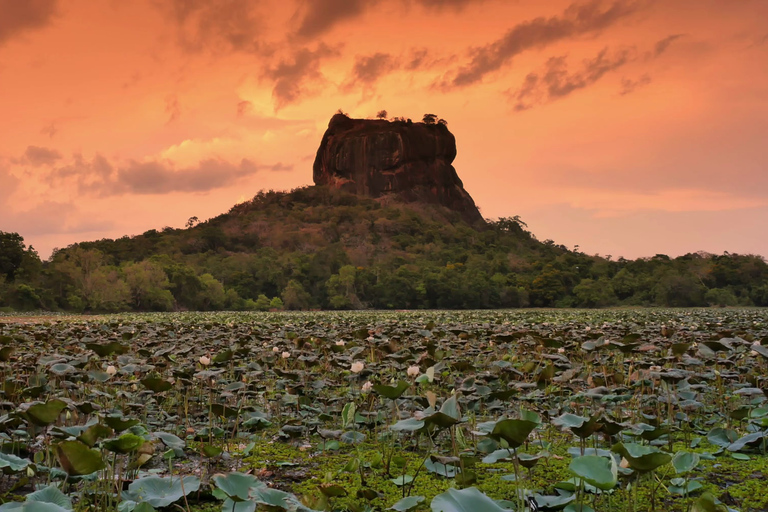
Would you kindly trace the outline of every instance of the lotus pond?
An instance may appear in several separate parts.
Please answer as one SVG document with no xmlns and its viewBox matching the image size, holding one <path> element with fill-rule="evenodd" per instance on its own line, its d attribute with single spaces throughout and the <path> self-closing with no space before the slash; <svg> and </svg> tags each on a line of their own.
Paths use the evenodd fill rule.
<svg viewBox="0 0 768 512">
<path fill-rule="evenodd" d="M 763 309 L 356 312 L 138 314 L 86 317 L 0 317 L 1 416 L 0 422 L 0 509 L 36 512 L 185 510 L 190 511 L 462 511 L 768 511 L 768 311 Z"/>
</svg>

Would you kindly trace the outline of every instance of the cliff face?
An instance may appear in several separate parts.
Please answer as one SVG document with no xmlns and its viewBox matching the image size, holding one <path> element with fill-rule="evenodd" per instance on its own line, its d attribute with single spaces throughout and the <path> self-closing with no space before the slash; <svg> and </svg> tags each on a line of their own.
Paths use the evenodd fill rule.
<svg viewBox="0 0 768 512">
<path fill-rule="evenodd" d="M 428 125 L 420 123 L 391 122 L 384 120 L 351 119 L 341 114 L 336 114 L 331 119 L 318 150 L 313 169 L 313 176 L 315 185 L 326 185 L 360 195 L 372 197 L 394 194 L 407 201 L 417 201 L 439 204 L 461 213 L 464 219 L 470 223 L 484 222 L 472 198 L 466 191 L 452 164 L 456 156 L 456 141 L 445 125 Z"/>
</svg>

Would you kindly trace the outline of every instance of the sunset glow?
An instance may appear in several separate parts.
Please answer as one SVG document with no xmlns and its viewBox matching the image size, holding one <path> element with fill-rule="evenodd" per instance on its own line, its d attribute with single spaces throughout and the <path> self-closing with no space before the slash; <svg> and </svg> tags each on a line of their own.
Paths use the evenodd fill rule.
<svg viewBox="0 0 768 512">
<path fill-rule="evenodd" d="M 47 259 L 53 249 L 80 241 L 139 234 L 151 228 L 183 227 L 189 217 L 210 218 L 264 189 L 282 190 L 312 184 L 312 161 L 330 117 L 340 108 L 353 117 L 374 117 L 379 110 L 418 120 L 428 111 L 446 119 L 458 142 L 456 169 L 485 218 L 519 215 L 537 236 L 592 254 L 634 257 L 702 251 L 768 254 L 768 3 L 763 0 L 607 0 L 603 1 L 465 0 L 103 0 L 0 0 L 0 231 L 17 231 Z"/>
</svg>

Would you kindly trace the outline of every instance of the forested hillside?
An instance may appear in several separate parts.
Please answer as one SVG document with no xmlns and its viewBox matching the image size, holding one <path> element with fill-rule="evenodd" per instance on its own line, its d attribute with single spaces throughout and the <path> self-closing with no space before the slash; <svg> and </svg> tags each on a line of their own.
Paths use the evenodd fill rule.
<svg viewBox="0 0 768 512">
<path fill-rule="evenodd" d="M 134 237 L 80 243 L 55 252 L 48 261 L 43 262 L 18 234 L 0 232 L 0 308 L 7 310 L 65 310 L 69 311 L 267 309 L 590 307 L 621 305 L 693 306 L 720 305 L 768 305 L 768 266 L 762 257 L 750 255 L 692 253 L 672 259 L 664 255 L 635 260 L 614 261 L 573 251 L 549 241 L 539 242 L 519 218 L 505 218 L 476 229 L 464 223 L 458 213 L 439 206 L 367 198 L 317 186 L 286 192 L 265 192 L 204 223 L 191 218 L 186 229 L 151 230 Z"/>
</svg>

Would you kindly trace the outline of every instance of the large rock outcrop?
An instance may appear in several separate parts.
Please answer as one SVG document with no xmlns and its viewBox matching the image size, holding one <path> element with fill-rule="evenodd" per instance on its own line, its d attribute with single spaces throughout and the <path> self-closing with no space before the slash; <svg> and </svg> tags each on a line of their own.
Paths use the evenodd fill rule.
<svg viewBox="0 0 768 512">
<path fill-rule="evenodd" d="M 316 185 L 326 185 L 349 192 L 374 198 L 393 194 L 406 201 L 418 201 L 442 205 L 461 213 L 463 218 L 470 223 L 484 222 L 472 198 L 466 191 L 452 164 L 456 156 L 456 139 L 445 125 L 379 120 L 352 119 L 342 114 L 336 114 L 331 118 L 328 128 L 323 137 L 314 162 L 313 177 Z"/>
</svg>

